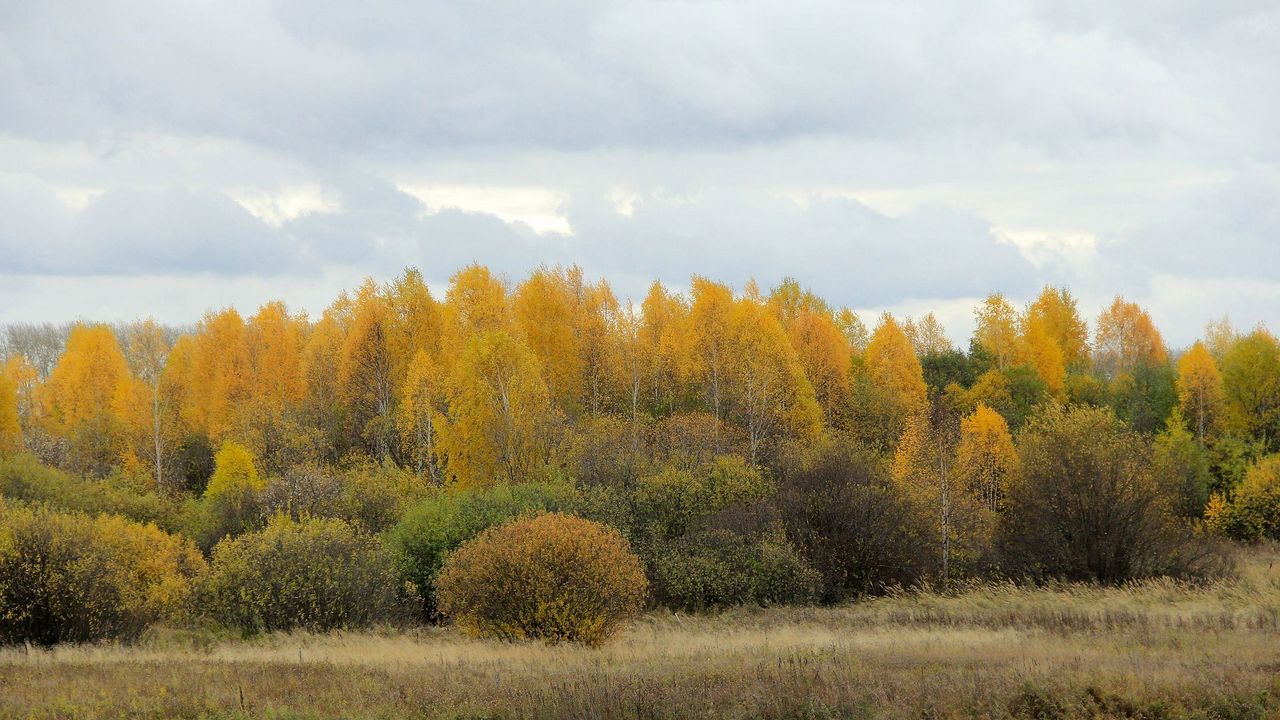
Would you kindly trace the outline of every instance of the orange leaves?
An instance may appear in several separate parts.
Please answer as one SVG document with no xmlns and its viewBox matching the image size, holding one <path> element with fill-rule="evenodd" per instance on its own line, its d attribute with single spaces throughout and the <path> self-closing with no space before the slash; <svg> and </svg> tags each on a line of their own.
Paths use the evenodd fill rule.
<svg viewBox="0 0 1280 720">
<path fill-rule="evenodd" d="M 927 390 L 920 363 L 910 342 L 898 323 L 890 314 L 884 313 L 865 351 L 865 368 L 872 382 L 888 399 L 903 418 L 922 410 L 926 401 Z"/>
<path fill-rule="evenodd" d="M 1140 364 L 1154 365 L 1168 363 L 1168 353 L 1163 340 L 1147 312 L 1135 303 L 1128 302 L 1118 295 L 1109 308 L 1103 311 L 1099 316 L 1095 333 L 1094 354 L 1097 367 L 1111 376 L 1131 371 Z"/>
</svg>

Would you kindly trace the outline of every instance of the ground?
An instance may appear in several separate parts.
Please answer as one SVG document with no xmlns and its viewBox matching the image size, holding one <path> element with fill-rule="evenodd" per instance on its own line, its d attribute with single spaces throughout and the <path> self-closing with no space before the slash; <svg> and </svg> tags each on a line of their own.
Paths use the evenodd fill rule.
<svg viewBox="0 0 1280 720">
<path fill-rule="evenodd" d="M 0 717 L 389 718 L 401 717 L 696 718 L 991 717 L 1280 718 L 1280 553 L 1273 548 L 1244 551 L 1238 578 L 1197 587 L 1165 580 L 1107 589 L 1070 585 L 1038 589 L 979 584 L 945 593 L 920 591 L 832 608 L 740 609 L 707 617 L 654 612 L 637 620 L 614 642 L 600 649 L 480 641 L 446 628 L 327 634 L 273 634 L 244 640 L 189 630 L 159 630 L 132 645 L 0 649 Z"/>
</svg>

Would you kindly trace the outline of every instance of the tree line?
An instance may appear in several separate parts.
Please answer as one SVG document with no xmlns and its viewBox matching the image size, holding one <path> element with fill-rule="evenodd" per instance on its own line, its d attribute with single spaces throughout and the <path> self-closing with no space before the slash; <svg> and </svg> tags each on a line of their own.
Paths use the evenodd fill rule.
<svg viewBox="0 0 1280 720">
<path fill-rule="evenodd" d="M 1203 573 L 1217 562 L 1206 540 L 1215 534 L 1250 540 L 1280 534 L 1280 345 L 1263 326 L 1243 333 L 1218 320 L 1188 350 L 1171 352 L 1146 310 L 1119 297 L 1090 324 L 1067 289 L 1048 287 L 1023 309 L 994 293 L 975 309 L 976 329 L 966 348 L 955 347 L 933 314 L 913 319 L 881 314 L 872 327 L 788 279 L 766 293 L 753 282 L 739 289 L 698 276 L 682 294 L 655 282 L 640 303 L 619 299 L 605 281 L 588 279 L 579 268 L 540 268 L 515 285 L 476 264 L 457 271 L 439 299 L 414 268 L 385 285 L 369 280 L 313 318 L 272 301 L 247 318 L 232 309 L 210 312 L 194 327 L 173 329 L 148 321 L 124 325 L 12 326 L 6 329 L 0 403 L 0 495 L 66 510 L 124 515 L 188 537 L 206 554 L 223 541 L 265 530 L 275 516 L 336 518 L 397 548 L 401 573 L 417 590 L 422 613 L 436 612 L 430 588 L 444 556 L 492 523 L 528 511 L 569 512 L 617 528 L 637 547 L 657 603 L 701 608 L 745 601 L 836 600 L 926 578 L 996 575 L 1118 581 L 1142 575 Z"/>
</svg>

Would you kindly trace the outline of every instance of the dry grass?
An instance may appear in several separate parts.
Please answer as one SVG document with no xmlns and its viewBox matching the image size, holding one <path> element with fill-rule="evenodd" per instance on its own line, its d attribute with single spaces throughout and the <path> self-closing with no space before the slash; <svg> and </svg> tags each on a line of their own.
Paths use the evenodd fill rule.
<svg viewBox="0 0 1280 720">
<path fill-rule="evenodd" d="M 950 593 L 912 593 L 838 608 L 741 610 L 710 617 L 652 614 L 633 623 L 619 640 L 601 649 L 476 641 L 447 629 L 326 635 L 278 634 L 247 640 L 219 639 L 206 633 L 160 632 L 135 645 L 0 650 L 0 715 L 7 717 L 537 717 L 560 718 L 687 717 L 794 718 L 859 717 L 1056 717 L 1227 718 L 1280 717 L 1280 555 L 1272 549 L 1248 552 L 1238 579 L 1200 587 L 1161 581 L 1109 589 L 1073 586 L 1034 590 L 985 584 Z"/>
</svg>

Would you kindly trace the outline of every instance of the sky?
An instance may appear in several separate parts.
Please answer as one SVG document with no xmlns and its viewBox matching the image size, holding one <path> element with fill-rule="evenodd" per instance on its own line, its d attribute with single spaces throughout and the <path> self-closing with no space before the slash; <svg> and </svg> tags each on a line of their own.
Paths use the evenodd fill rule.
<svg viewBox="0 0 1280 720">
<path fill-rule="evenodd" d="M 637 302 L 655 278 L 681 289 L 695 272 L 739 286 L 753 278 L 765 289 L 790 275 L 832 302 L 868 314 L 936 312 L 958 344 L 965 345 L 977 300 L 996 290 L 1024 304 L 1046 283 L 1069 286 L 1092 317 L 1118 293 L 1147 307 L 1174 347 L 1192 343 L 1208 320 L 1226 314 L 1240 327 L 1280 321 L 1280 2 L 1163 0 L 1050 2 L 614 2 L 432 2 L 104 0 L 0 1 L 0 322 L 138 319 L 185 324 L 226 305 L 248 312 L 274 298 L 316 315 L 342 290 L 417 266 L 437 291 L 460 266 L 479 261 L 516 282 L 539 264 L 577 264 Z"/>
</svg>

